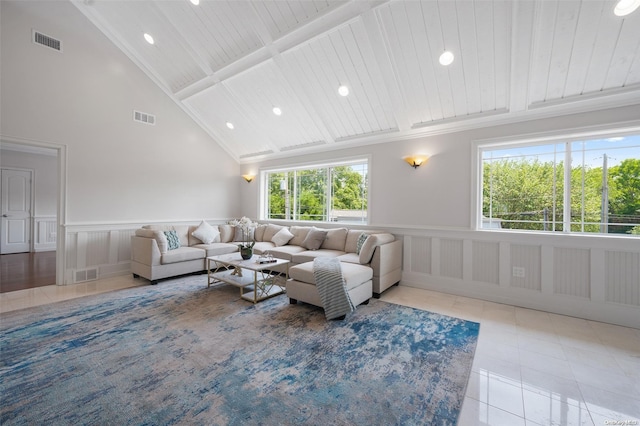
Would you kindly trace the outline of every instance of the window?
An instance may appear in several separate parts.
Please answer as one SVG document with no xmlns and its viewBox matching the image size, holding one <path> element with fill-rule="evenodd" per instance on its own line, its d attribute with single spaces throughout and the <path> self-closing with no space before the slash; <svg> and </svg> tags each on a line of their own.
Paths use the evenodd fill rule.
<svg viewBox="0 0 640 426">
<path fill-rule="evenodd" d="M 622 136 L 549 141 L 541 143 L 489 145 L 479 145 L 481 214 L 478 227 L 542 231 L 640 235 L 640 134 Z"/>
<path fill-rule="evenodd" d="M 263 218 L 304 221 L 322 221 L 359 223 L 366 224 L 368 220 L 368 160 L 357 160 L 348 162 L 267 171 L 263 172 L 264 191 L 263 204 Z"/>
</svg>

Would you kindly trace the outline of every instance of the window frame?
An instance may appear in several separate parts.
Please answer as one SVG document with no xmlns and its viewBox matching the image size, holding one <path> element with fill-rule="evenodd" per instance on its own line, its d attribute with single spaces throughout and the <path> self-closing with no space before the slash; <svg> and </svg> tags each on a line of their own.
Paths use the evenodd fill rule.
<svg viewBox="0 0 640 426">
<path fill-rule="evenodd" d="M 367 177 L 366 181 L 367 197 L 366 221 L 362 222 L 357 222 L 358 225 L 366 226 L 370 224 L 371 188 L 371 155 L 347 157 L 337 160 L 330 160 L 306 162 L 305 163 L 287 164 L 271 167 L 267 167 L 259 169 L 260 181 L 259 212 L 259 220 L 274 222 L 294 222 L 316 224 L 346 224 L 344 225 L 356 224 L 356 222 L 342 221 L 311 220 L 289 219 L 276 219 L 268 218 L 269 181 L 267 175 L 271 173 L 293 172 L 293 171 L 336 167 L 353 165 L 366 163 L 367 167 Z M 327 211 L 330 211 L 331 198 L 327 197 Z M 331 191 L 331 187 L 326 193 Z"/>
<path fill-rule="evenodd" d="M 635 125 L 631 127 L 613 127 L 609 126 L 595 126 L 579 129 L 571 129 L 560 132 L 556 131 L 526 135 L 497 138 L 473 140 L 471 146 L 471 204 L 470 227 L 473 231 L 540 234 L 551 235 L 581 235 L 596 236 L 604 238 L 638 238 L 630 235 L 620 234 L 598 233 L 575 231 L 571 231 L 570 209 L 563 209 L 564 214 L 562 222 L 563 226 L 563 231 L 542 231 L 522 229 L 483 228 L 483 197 L 483 152 L 487 150 L 537 146 L 555 144 L 563 144 L 569 147 L 572 143 L 602 138 L 609 138 L 640 135 L 640 125 Z M 565 189 L 571 178 L 570 168 L 565 168 L 563 184 Z M 570 205 L 570 192 L 564 190 L 563 195 L 564 205 Z M 566 151 L 564 161 L 571 158 L 571 150 Z"/>
</svg>

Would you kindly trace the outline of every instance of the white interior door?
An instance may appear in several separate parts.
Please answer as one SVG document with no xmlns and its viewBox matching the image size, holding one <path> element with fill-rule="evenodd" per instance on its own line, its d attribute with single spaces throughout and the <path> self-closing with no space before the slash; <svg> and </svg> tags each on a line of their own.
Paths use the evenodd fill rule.
<svg viewBox="0 0 640 426">
<path fill-rule="evenodd" d="M 1 169 L 1 205 L 0 254 L 4 254 L 25 252 L 29 252 L 31 248 L 30 240 L 31 234 L 31 171 L 7 169 Z"/>
</svg>

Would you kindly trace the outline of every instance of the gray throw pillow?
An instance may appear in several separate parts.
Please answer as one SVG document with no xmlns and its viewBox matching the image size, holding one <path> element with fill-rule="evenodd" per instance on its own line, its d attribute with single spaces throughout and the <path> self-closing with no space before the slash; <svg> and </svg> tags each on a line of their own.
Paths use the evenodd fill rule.
<svg viewBox="0 0 640 426">
<path fill-rule="evenodd" d="M 314 229 L 310 230 L 305 239 L 302 243 L 302 247 L 306 248 L 310 250 L 316 250 L 320 248 L 326 237 L 328 231 L 314 228 Z"/>
</svg>

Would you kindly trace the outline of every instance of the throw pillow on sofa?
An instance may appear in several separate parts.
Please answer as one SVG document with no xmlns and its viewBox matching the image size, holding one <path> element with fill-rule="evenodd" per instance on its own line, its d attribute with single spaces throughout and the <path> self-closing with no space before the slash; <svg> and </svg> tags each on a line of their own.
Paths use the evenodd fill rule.
<svg viewBox="0 0 640 426">
<path fill-rule="evenodd" d="M 302 243 L 302 247 L 306 248 L 310 250 L 316 250 L 320 248 L 325 239 L 327 235 L 328 231 L 315 228 L 310 230 L 305 239 Z"/>
<path fill-rule="evenodd" d="M 215 228 L 203 220 L 195 231 L 191 235 L 196 238 L 200 240 L 205 244 L 209 244 L 220 241 L 220 232 Z"/>
<path fill-rule="evenodd" d="M 360 254 L 362 247 L 366 241 L 369 236 L 368 234 L 362 233 L 359 237 L 357 243 L 356 250 L 356 254 Z"/>
<path fill-rule="evenodd" d="M 277 247 L 286 245 L 294 236 L 287 228 L 283 228 L 275 234 L 272 238 L 271 240 Z"/>
<path fill-rule="evenodd" d="M 389 243 L 395 240 L 395 238 L 392 234 L 388 233 L 381 233 L 377 234 L 373 234 L 369 236 L 364 243 L 360 251 L 359 256 L 359 264 L 366 264 L 370 263 L 377 245 L 378 246 Z"/>
<path fill-rule="evenodd" d="M 175 230 L 171 230 L 173 231 L 164 231 L 164 233 L 167 239 L 168 245 L 168 250 L 174 250 L 180 248 L 181 246 L 180 240 Z"/>
<path fill-rule="evenodd" d="M 166 236 L 163 231 L 146 228 L 142 228 L 135 231 L 135 235 L 138 236 L 148 238 L 152 238 L 156 240 L 160 253 L 163 254 L 167 253 L 168 249 L 168 244 Z"/>
</svg>

